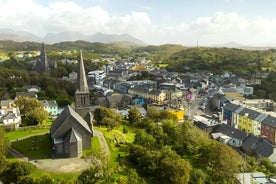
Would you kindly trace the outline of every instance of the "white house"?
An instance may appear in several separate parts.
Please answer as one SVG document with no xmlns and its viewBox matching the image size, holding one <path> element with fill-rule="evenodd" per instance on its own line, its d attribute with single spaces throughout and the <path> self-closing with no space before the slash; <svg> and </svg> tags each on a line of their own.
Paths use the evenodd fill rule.
<svg viewBox="0 0 276 184">
<path fill-rule="evenodd" d="M 22 122 L 19 108 L 15 105 L 14 100 L 2 100 L 0 104 L 1 104 L 0 111 L 0 125 L 9 126 L 14 126 L 14 128 L 18 128 Z"/>
</svg>

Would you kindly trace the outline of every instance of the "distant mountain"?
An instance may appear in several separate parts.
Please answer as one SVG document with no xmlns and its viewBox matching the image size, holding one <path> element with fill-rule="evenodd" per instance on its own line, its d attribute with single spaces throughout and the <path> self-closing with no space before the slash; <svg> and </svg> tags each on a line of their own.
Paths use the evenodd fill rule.
<svg viewBox="0 0 276 184">
<path fill-rule="evenodd" d="M 4 33 L 0 33 L 0 40 L 10 40 L 18 42 L 30 41 L 30 39 L 26 37 L 24 37 L 14 34 Z"/>
<path fill-rule="evenodd" d="M 28 41 L 32 41 L 41 42 L 43 41 L 47 43 L 55 43 L 69 41 L 74 41 L 81 40 L 89 42 L 113 43 L 115 42 L 128 43 L 132 43 L 138 45 L 146 45 L 145 43 L 140 40 L 135 38 L 132 36 L 128 34 L 123 34 L 119 35 L 115 34 L 109 34 L 97 33 L 93 35 L 85 35 L 81 33 L 77 32 L 67 32 L 53 33 L 49 33 L 45 36 L 42 38 L 35 35 L 31 33 L 24 31 L 15 31 L 11 29 L 0 28 L 0 40 L 8 40 L 20 42 Z"/>
<path fill-rule="evenodd" d="M 234 42 L 227 42 L 227 43 L 220 45 L 216 45 L 211 47 L 217 47 L 221 48 L 219 47 L 229 48 L 233 48 L 247 50 L 262 50 L 275 49 L 275 47 L 266 46 L 268 47 L 262 46 L 248 46 L 244 45 Z"/>
<path fill-rule="evenodd" d="M 61 32 L 59 33 L 49 33 L 42 39 L 46 42 L 51 43 L 55 43 L 67 41 L 73 41 L 82 40 L 87 41 L 87 36 L 84 35 L 78 32 Z"/>
<path fill-rule="evenodd" d="M 0 29 L 0 40 L 10 40 L 19 42 L 28 41 L 37 41 L 41 42 L 42 39 L 37 36 L 34 35 L 34 34 L 24 31 L 15 31 L 11 29 L 7 29 L 4 28 Z"/>
<path fill-rule="evenodd" d="M 224 44 L 223 43 L 222 47 L 231 48 L 241 48 L 245 47 L 245 46 L 235 42 L 228 42 Z"/>
<path fill-rule="evenodd" d="M 129 42 L 134 43 L 138 45 L 145 45 L 145 43 L 140 40 L 139 40 L 128 34 L 124 34 L 118 35 L 114 34 L 110 34 L 96 33 L 88 38 L 88 41 L 93 42 L 111 43 L 116 42 Z"/>
</svg>

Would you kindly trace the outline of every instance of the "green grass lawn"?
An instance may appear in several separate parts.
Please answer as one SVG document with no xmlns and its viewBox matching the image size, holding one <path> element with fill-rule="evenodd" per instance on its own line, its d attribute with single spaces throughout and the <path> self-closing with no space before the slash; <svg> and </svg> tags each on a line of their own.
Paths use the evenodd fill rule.
<svg viewBox="0 0 276 184">
<path fill-rule="evenodd" d="M 129 130 L 128 133 L 123 133 L 123 126 L 119 126 L 118 128 L 115 128 L 109 131 L 106 127 L 94 127 L 95 130 L 98 130 L 102 132 L 103 133 L 107 143 L 109 146 L 111 156 L 110 161 L 110 166 L 114 166 L 118 164 L 119 160 L 118 161 L 119 155 L 122 157 L 126 156 L 128 151 L 128 147 L 127 145 L 128 143 L 132 143 L 134 140 L 135 134 L 133 130 Z M 120 142 L 122 143 L 118 145 L 115 140 L 115 137 L 119 143 Z"/>
<path fill-rule="evenodd" d="M 83 157 L 86 157 L 92 155 L 101 151 L 101 147 L 98 137 L 94 136 L 91 140 L 91 150 L 83 150 Z"/>
<path fill-rule="evenodd" d="M 17 130 L 8 132 L 6 132 L 6 135 L 9 141 L 11 141 L 23 138 L 29 136 L 30 136 L 41 133 L 46 133 L 50 131 L 50 127 L 53 122 L 53 120 L 51 119 L 47 119 L 40 125 L 29 127 L 22 127 Z"/>
<path fill-rule="evenodd" d="M 15 140 L 29 136 L 30 136 L 40 133 L 45 133 L 49 132 L 49 128 L 23 128 L 25 129 L 20 129 L 15 131 L 7 132 L 6 131 L 6 135 L 9 141 Z"/>
<path fill-rule="evenodd" d="M 11 146 L 27 157 L 31 159 L 37 159 L 50 158 L 51 152 L 52 154 L 51 145 L 51 141 L 48 134 L 44 135 L 40 135 L 34 136 L 21 140 L 13 142 Z"/>
</svg>

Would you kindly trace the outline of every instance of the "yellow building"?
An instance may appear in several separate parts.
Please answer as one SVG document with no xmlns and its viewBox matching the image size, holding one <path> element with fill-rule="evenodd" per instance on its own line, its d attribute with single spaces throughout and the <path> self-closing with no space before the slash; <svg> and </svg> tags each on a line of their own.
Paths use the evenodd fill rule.
<svg viewBox="0 0 276 184">
<path fill-rule="evenodd" d="M 238 129 L 241 130 L 246 131 L 248 133 L 253 133 L 253 124 L 252 120 L 245 115 L 239 115 Z"/>
<path fill-rule="evenodd" d="M 239 114 L 238 117 L 239 115 L 237 126 L 238 124 L 238 129 L 245 131 L 248 133 L 251 133 L 257 136 L 259 136 L 261 132 L 260 131 L 261 127 L 261 123 L 259 120 L 261 117 L 261 113 L 257 111 L 248 108 L 244 108 Z"/>
<path fill-rule="evenodd" d="M 177 120 L 180 122 L 183 122 L 184 120 L 184 110 L 180 109 L 176 110 L 177 109 L 169 109 L 168 111 L 171 113 L 176 115 L 177 116 Z"/>
</svg>

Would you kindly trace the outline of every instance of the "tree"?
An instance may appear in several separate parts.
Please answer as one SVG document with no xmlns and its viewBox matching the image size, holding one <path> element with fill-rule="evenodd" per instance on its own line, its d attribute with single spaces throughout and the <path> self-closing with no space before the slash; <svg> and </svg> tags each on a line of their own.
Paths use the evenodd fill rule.
<svg viewBox="0 0 276 184">
<path fill-rule="evenodd" d="M 160 110 L 156 107 L 153 106 L 149 106 L 147 109 L 147 116 L 150 118 L 154 120 L 158 120 L 160 117 Z"/>
<path fill-rule="evenodd" d="M 193 184 L 202 184 L 206 183 L 206 182 L 208 175 L 205 173 L 200 169 L 195 168 L 195 170 L 194 168 L 191 172 L 191 179 L 190 183 Z"/>
<path fill-rule="evenodd" d="M 130 124 L 133 124 L 137 122 L 141 119 L 141 116 L 139 110 L 136 108 L 132 108 L 129 110 L 128 119 Z"/>
<path fill-rule="evenodd" d="M 111 128 L 117 127 L 119 125 L 118 121 L 115 121 L 117 120 L 112 118 L 106 117 L 105 117 L 101 120 L 100 124 L 103 125 L 105 125 Z"/>
<path fill-rule="evenodd" d="M 275 175 L 276 173 L 276 168 L 271 161 L 267 158 L 261 158 L 259 162 L 259 168 L 258 170 L 265 173 L 267 177 L 270 177 Z"/>
<path fill-rule="evenodd" d="M 126 175 L 127 175 L 127 179 L 128 183 L 135 184 L 145 184 L 146 182 L 141 178 L 139 176 L 135 169 L 130 168 L 132 169 L 128 169 Z"/>
<path fill-rule="evenodd" d="M 177 184 L 179 183 L 184 184 L 188 184 L 190 180 L 190 172 L 192 167 L 191 166 L 189 162 L 181 158 L 177 153 L 167 146 L 166 146 L 161 149 L 160 174 L 160 179 L 161 183 L 168 183 Z"/>
<path fill-rule="evenodd" d="M 177 159 L 173 159 L 168 157 L 166 158 L 161 160 L 161 165 L 160 167 L 162 171 L 160 172 L 161 176 L 160 178 L 162 183 L 167 184 L 165 183 L 177 184 L 181 183 L 182 184 L 188 184 L 190 180 L 190 174 L 191 167 L 190 163 L 181 158 Z"/>
<path fill-rule="evenodd" d="M 229 146 L 219 142 L 212 140 L 210 144 L 203 147 L 201 151 L 200 162 L 201 164 L 206 166 L 206 169 L 208 174 L 214 182 L 229 182 L 229 183 L 235 179 L 235 174 L 241 171 L 240 164 L 243 162 L 241 156 Z"/>
<path fill-rule="evenodd" d="M 115 118 L 115 112 L 108 108 L 101 106 L 100 107 L 95 109 L 94 114 L 94 119 L 99 123 L 101 123 L 104 118 L 106 117 L 111 118 Z"/>
<path fill-rule="evenodd" d="M 156 143 L 156 141 L 152 135 L 148 134 L 144 131 L 142 130 L 138 130 L 135 136 L 134 143 L 135 144 L 137 144 L 145 147 L 150 148 L 154 147 Z"/>
<path fill-rule="evenodd" d="M 29 175 L 30 174 L 35 170 L 35 166 L 32 164 L 28 162 L 16 161 L 18 162 L 13 162 L 8 165 L 5 170 L 1 173 L 0 177 L 2 182 L 5 183 L 16 183 L 24 177 Z"/>
<path fill-rule="evenodd" d="M 37 125 L 38 123 L 42 123 L 47 117 L 47 113 L 44 109 L 41 103 L 36 99 L 31 98 L 27 97 L 19 97 L 15 102 L 15 103 L 19 108 L 20 111 L 22 115 L 23 123 L 26 125 Z"/>
<path fill-rule="evenodd" d="M 1 128 L 0 126 L 0 166 L 5 160 L 6 156 L 9 145 L 9 142 L 5 135 L 5 133 L 2 126 Z M 1 172 L 1 168 L 0 170 Z"/>
<path fill-rule="evenodd" d="M 76 183 L 79 184 L 94 184 L 98 183 L 103 180 L 104 175 L 103 173 L 103 169 L 98 167 L 91 167 L 91 168 L 84 171 L 78 176 L 77 181 Z"/>
<path fill-rule="evenodd" d="M 165 120 L 163 119 L 170 120 L 177 122 L 177 116 L 176 115 L 172 113 L 167 110 L 162 110 L 160 114 L 160 119 Z"/>
<path fill-rule="evenodd" d="M 54 184 L 54 180 L 49 176 L 47 175 L 43 175 L 39 177 L 35 177 L 31 176 L 27 175 L 29 176 L 21 177 L 20 180 L 16 183 L 21 184 L 27 184 L 25 183 L 32 184 L 43 184 L 47 183 L 48 184 Z M 72 182 L 71 182 L 67 180 L 66 179 L 66 183 L 74 183 Z M 61 183 L 63 182 L 59 182 L 57 183 Z M 65 184 L 65 181 L 64 182 Z"/>
</svg>

